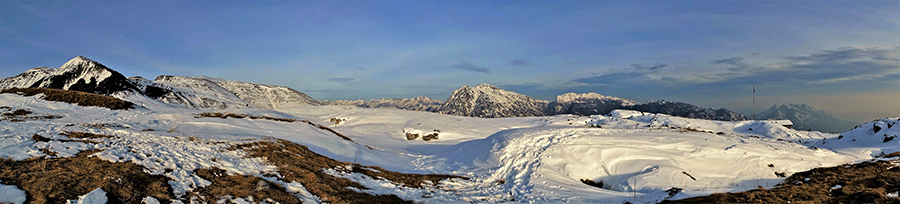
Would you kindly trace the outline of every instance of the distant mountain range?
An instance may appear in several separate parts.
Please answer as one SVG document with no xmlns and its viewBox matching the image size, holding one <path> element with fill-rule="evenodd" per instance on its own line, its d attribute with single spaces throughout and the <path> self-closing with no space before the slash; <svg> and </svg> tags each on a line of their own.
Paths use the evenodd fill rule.
<svg viewBox="0 0 900 204">
<path fill-rule="evenodd" d="M 322 105 L 337 105 L 354 106 L 368 108 L 392 108 L 408 110 L 421 111 L 436 112 L 444 102 L 428 97 L 423 97 L 410 98 L 377 99 L 367 101 L 358 99 L 359 100 L 336 100 L 330 101 L 326 100 L 320 101 Z"/>
<path fill-rule="evenodd" d="M 234 81 L 204 77 L 191 77 L 162 75 L 157 77 L 152 81 L 138 76 L 127 77 L 99 63 L 79 55 L 57 69 L 44 67 L 30 69 L 21 74 L 0 80 L 0 89 L 15 88 L 47 88 L 73 90 L 115 96 L 122 96 L 138 94 L 169 104 L 198 108 L 226 109 L 231 108 L 257 108 L 272 109 L 280 107 L 315 105 L 344 105 L 371 108 L 393 108 L 409 110 L 434 112 L 452 115 L 489 118 L 535 116 L 544 116 L 562 114 L 587 115 L 607 114 L 616 109 L 624 109 L 692 118 L 729 121 L 748 120 L 747 116 L 722 108 L 717 109 L 705 108 L 686 103 L 661 100 L 642 102 L 592 93 L 577 94 L 568 93 L 557 96 L 554 101 L 544 101 L 486 84 L 473 87 L 464 86 L 454 91 L 445 102 L 426 97 L 364 100 L 349 100 L 318 101 L 303 93 L 287 87 Z M 775 106 L 759 114 L 760 118 L 773 119 L 791 119 L 796 129 L 810 129 L 828 132 L 840 132 L 853 127 L 853 123 L 836 118 L 821 110 L 815 109 L 807 105 L 785 104 Z"/>
<path fill-rule="evenodd" d="M 767 110 L 760 113 L 759 117 L 767 119 L 788 119 L 792 121 L 794 125 L 792 128 L 802 130 L 815 130 L 825 132 L 844 132 L 854 127 L 856 123 L 834 117 L 823 110 L 816 109 L 806 104 L 779 104 L 773 106 Z"/>
</svg>

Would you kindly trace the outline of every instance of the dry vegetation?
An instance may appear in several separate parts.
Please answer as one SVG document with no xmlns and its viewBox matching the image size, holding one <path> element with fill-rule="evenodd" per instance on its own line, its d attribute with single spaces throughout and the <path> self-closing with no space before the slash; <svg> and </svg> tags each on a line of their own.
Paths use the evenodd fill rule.
<svg viewBox="0 0 900 204">
<path fill-rule="evenodd" d="M 220 198 L 231 196 L 234 198 L 247 198 L 252 196 L 255 199 L 270 199 L 282 203 L 301 203 L 299 198 L 287 192 L 283 187 L 279 185 L 254 176 L 240 175 L 227 175 L 225 170 L 215 168 L 211 169 L 201 169 L 194 172 L 202 178 L 213 182 L 208 186 L 194 190 L 193 193 L 201 195 L 207 199 L 203 202 L 214 203 Z"/>
<path fill-rule="evenodd" d="M 100 150 L 80 152 L 76 157 L 62 158 L 32 158 L 19 161 L 15 161 L 10 159 L 0 158 L 0 179 L 4 185 L 14 185 L 27 192 L 26 203 L 64 203 L 68 200 L 75 199 L 99 187 L 107 192 L 109 203 L 140 203 L 143 198 L 150 196 L 157 198 L 161 201 L 167 201 L 174 198 L 171 188 L 168 183 L 169 179 L 164 176 L 145 173 L 142 167 L 129 162 L 115 163 L 87 156 Z"/>
<path fill-rule="evenodd" d="M 44 94 L 43 100 L 64 102 L 69 103 L 76 104 L 80 106 L 90 106 L 103 107 L 115 110 L 133 109 L 134 104 L 130 102 L 121 100 L 113 97 L 90 93 L 76 91 L 57 89 L 35 88 L 12 88 L 0 91 L 0 93 L 11 93 L 26 96 L 32 96 L 38 94 Z"/>
<path fill-rule="evenodd" d="M 51 141 L 68 142 L 77 142 L 93 144 L 99 144 L 99 142 L 88 140 L 80 140 L 58 139 L 53 139 L 42 136 L 43 135 L 33 134 L 32 139 L 38 142 L 47 142 Z M 68 136 L 72 138 L 82 139 L 103 138 L 108 138 L 113 136 L 93 134 L 92 133 L 74 132 L 65 132 L 60 134 L 61 135 Z M 55 156 L 55 153 L 51 154 Z"/>
<path fill-rule="evenodd" d="M 665 201 L 661 203 L 900 203 L 900 199 L 887 197 L 887 193 L 894 193 L 900 191 L 900 166 L 893 164 L 899 160 L 891 161 L 873 161 L 829 167 L 816 168 L 808 171 L 796 173 L 787 178 L 784 183 L 772 189 L 756 189 L 744 192 L 732 193 L 721 193 L 672 201 Z M 889 154 L 900 156 L 900 152 Z M 843 187 L 833 189 L 837 184 Z"/>
<path fill-rule="evenodd" d="M 347 162 L 343 162 L 319 155 L 311 151 L 305 146 L 279 139 L 275 141 L 264 141 L 239 145 L 235 147 L 249 152 L 249 157 L 258 157 L 265 158 L 277 167 L 279 172 L 283 176 L 282 180 L 289 182 L 295 181 L 300 183 L 310 192 L 324 201 L 331 203 L 410 203 L 394 195 L 373 195 L 357 192 L 347 188 L 368 189 L 348 179 L 337 177 L 324 173 L 323 169 L 331 169 L 340 166 L 352 166 L 352 172 L 361 173 L 376 178 L 381 177 L 411 187 L 420 187 L 427 182 L 436 183 L 441 180 L 451 178 L 465 178 L 460 176 L 406 174 L 388 171 L 376 166 L 361 166 Z"/>
<path fill-rule="evenodd" d="M 276 121 L 283 122 L 302 122 L 318 128 L 332 133 L 341 138 L 352 142 L 352 139 L 341 134 L 328 127 L 317 124 L 307 120 L 303 120 L 282 118 L 278 118 L 266 116 L 254 116 L 245 114 L 225 113 L 217 113 L 205 112 L 207 113 L 202 113 L 195 115 L 195 118 L 202 118 L 207 117 L 227 119 L 228 118 L 236 118 L 240 119 L 244 118 L 257 119 L 263 119 Z"/>
<path fill-rule="evenodd" d="M 62 135 L 72 138 L 87 139 L 109 138 L 111 138 L 115 137 L 115 136 L 90 133 L 82 132 L 71 132 L 67 131 L 59 134 Z"/>
<path fill-rule="evenodd" d="M 23 109 L 18 109 L 12 112 L 12 108 L 5 106 L 0 107 L 0 111 L 4 110 L 11 111 L 11 112 L 5 112 L 1 114 L 0 121 L 23 122 L 29 119 L 51 119 L 62 118 L 63 116 L 54 115 L 38 116 L 29 116 L 27 115 L 34 113 L 31 111 Z"/>
</svg>

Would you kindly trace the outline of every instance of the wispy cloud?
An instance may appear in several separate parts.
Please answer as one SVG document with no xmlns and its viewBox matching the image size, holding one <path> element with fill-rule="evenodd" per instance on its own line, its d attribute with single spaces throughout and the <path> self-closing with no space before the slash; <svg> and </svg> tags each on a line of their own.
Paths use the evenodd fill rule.
<svg viewBox="0 0 900 204">
<path fill-rule="evenodd" d="M 340 77 L 334 77 L 336 78 L 332 78 L 326 79 L 329 81 L 341 83 L 347 83 L 355 80 L 354 78 Z"/>
<path fill-rule="evenodd" d="M 637 70 L 655 71 L 656 70 L 664 68 L 669 66 L 668 64 L 656 63 L 654 64 L 649 65 L 643 64 L 631 64 L 631 66 Z"/>
<path fill-rule="evenodd" d="M 662 74 L 666 64 L 632 64 L 633 69 L 624 69 L 591 76 L 572 79 L 572 83 L 588 87 L 631 86 L 638 86 L 646 88 L 662 86 L 660 85 L 679 87 L 714 87 L 718 89 L 730 87 L 745 86 L 749 84 L 768 84 L 781 87 L 791 87 L 791 90 L 829 85 L 848 90 L 863 90 L 870 87 L 874 84 L 897 83 L 900 78 L 900 47 L 889 48 L 883 47 L 869 47 L 851 46 L 828 50 L 823 50 L 807 55 L 786 56 L 771 58 L 776 60 L 764 62 L 753 61 L 753 56 L 759 55 L 737 56 L 724 59 L 714 60 L 711 65 L 727 65 L 726 70 L 701 72 L 690 74 Z"/>
<path fill-rule="evenodd" d="M 735 57 L 724 59 L 715 60 L 709 64 L 716 65 L 726 65 L 730 66 L 726 69 L 733 71 L 739 71 L 747 69 L 749 66 L 748 64 L 744 62 L 745 57 L 736 56 Z"/>
<path fill-rule="evenodd" d="M 455 65 L 451 66 L 451 68 L 469 71 L 484 73 L 490 73 L 489 69 L 485 67 L 475 65 L 468 62 L 462 62 Z"/>
<path fill-rule="evenodd" d="M 531 64 L 532 63 L 528 60 L 526 59 L 516 58 L 518 59 L 514 59 L 509 62 L 509 65 L 518 66 L 530 66 Z"/>
</svg>

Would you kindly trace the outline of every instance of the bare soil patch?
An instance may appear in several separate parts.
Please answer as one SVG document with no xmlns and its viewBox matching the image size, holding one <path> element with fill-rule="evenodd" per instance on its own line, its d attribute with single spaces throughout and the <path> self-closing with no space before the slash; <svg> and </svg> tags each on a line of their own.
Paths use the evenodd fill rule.
<svg viewBox="0 0 900 204">
<path fill-rule="evenodd" d="M 300 183 L 311 193 L 317 196 L 324 201 L 331 203 L 411 203 L 393 195 L 373 195 L 357 192 L 347 188 L 369 189 L 348 179 L 337 177 L 324 173 L 323 169 L 330 169 L 340 166 L 352 166 L 352 172 L 361 173 L 376 178 L 381 177 L 411 187 L 420 187 L 426 183 L 436 183 L 441 180 L 449 178 L 465 178 L 460 176 L 444 175 L 432 175 L 406 174 L 388 171 L 376 166 L 364 166 L 335 160 L 312 152 L 305 146 L 279 139 L 273 141 L 263 141 L 239 145 L 234 148 L 245 150 L 249 153 L 248 157 L 256 157 L 265 158 L 276 166 L 284 181 L 289 182 L 295 181 Z"/>
<path fill-rule="evenodd" d="M 129 162 L 115 163 L 87 156 L 100 150 L 80 152 L 75 157 L 63 158 L 32 158 L 20 161 L 15 161 L 10 159 L 0 158 L 0 179 L 4 185 L 14 185 L 26 192 L 26 203 L 64 203 L 68 200 L 75 199 L 99 187 L 107 192 L 108 203 L 140 203 L 142 199 L 148 196 L 154 197 L 163 202 L 167 202 L 175 197 L 168 183 L 169 179 L 160 175 L 151 175 L 144 172 L 142 167 Z"/>
<path fill-rule="evenodd" d="M 854 164 L 848 164 L 831 167 L 822 167 L 803 172 L 796 173 L 788 177 L 785 182 L 772 189 L 756 189 L 744 192 L 732 193 L 718 193 L 707 196 L 697 197 L 671 201 L 667 200 L 660 203 L 799 203 L 900 203 L 900 199 L 886 197 L 887 194 L 900 191 L 900 167 L 891 163 L 899 160 L 892 161 L 870 161 Z M 889 155 L 900 155 L 900 151 Z"/>
<path fill-rule="evenodd" d="M 64 102 L 69 103 L 76 104 L 80 106 L 89 106 L 104 107 L 113 110 L 119 110 L 132 109 L 134 105 L 133 103 L 116 98 L 97 94 L 84 92 L 58 89 L 34 88 L 13 88 L 0 91 L 0 93 L 11 93 L 26 96 L 32 96 L 40 93 L 44 94 L 43 100 Z"/>
</svg>

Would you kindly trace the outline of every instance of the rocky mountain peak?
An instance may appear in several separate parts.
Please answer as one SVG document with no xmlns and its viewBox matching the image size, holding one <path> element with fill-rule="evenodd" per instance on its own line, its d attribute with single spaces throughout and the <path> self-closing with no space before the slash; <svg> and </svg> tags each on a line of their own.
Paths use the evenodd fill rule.
<svg viewBox="0 0 900 204">
<path fill-rule="evenodd" d="M 70 60 L 57 69 L 42 67 L 30 69 L 22 74 L 12 77 L 0 80 L 0 89 L 11 88 L 48 88 L 70 90 L 109 95 L 116 92 L 129 91 L 140 92 L 137 87 L 133 84 L 123 75 L 97 62 L 82 56 L 78 56 Z"/>
</svg>

